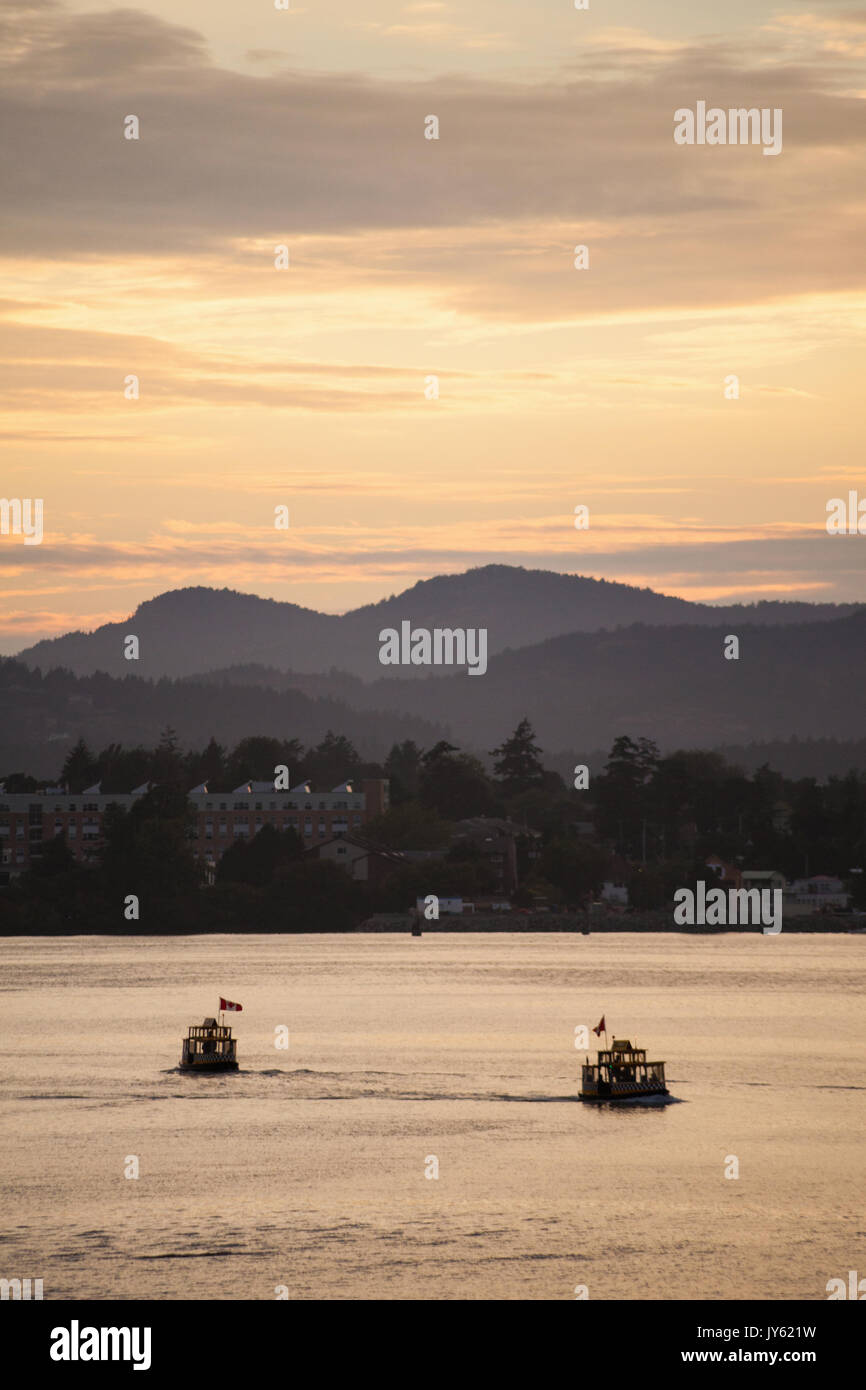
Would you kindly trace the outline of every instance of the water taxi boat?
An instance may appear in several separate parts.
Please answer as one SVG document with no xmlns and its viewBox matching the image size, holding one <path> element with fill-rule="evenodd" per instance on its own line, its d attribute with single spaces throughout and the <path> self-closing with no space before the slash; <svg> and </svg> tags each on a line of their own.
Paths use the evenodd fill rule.
<svg viewBox="0 0 866 1390">
<path fill-rule="evenodd" d="M 582 1068 L 582 1085 L 578 1099 L 587 1102 L 627 1102 L 649 1097 L 670 1095 L 665 1084 L 665 1062 L 646 1060 L 646 1050 L 635 1048 L 629 1040 L 614 1038 L 610 1049 L 598 1050 L 595 1064 L 587 1060 Z"/>
<path fill-rule="evenodd" d="M 206 1072 L 216 1072 L 237 1071 L 236 1048 L 237 1044 L 232 1035 L 231 1027 L 220 1024 L 213 1018 L 205 1018 L 202 1025 L 190 1026 L 187 1037 L 183 1041 L 180 1068 L 185 1071 Z"/>
</svg>

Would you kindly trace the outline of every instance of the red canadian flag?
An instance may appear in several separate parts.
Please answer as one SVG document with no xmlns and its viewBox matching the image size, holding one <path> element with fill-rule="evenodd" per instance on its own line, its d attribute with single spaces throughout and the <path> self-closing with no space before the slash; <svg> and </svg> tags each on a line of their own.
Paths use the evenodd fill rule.
<svg viewBox="0 0 866 1390">
<path fill-rule="evenodd" d="M 222 998 L 220 1000 L 220 1011 L 242 1011 L 242 1005 Z"/>
<path fill-rule="evenodd" d="M 598 1025 L 591 1030 L 599 1037 L 605 1030 L 605 1018 L 603 1015 Z"/>
</svg>

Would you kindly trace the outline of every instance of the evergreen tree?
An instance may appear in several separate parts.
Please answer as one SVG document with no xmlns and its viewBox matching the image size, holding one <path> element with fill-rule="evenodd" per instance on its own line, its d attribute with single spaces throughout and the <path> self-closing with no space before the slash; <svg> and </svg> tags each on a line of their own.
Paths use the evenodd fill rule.
<svg viewBox="0 0 866 1390">
<path fill-rule="evenodd" d="M 642 737 L 635 741 L 628 736 L 620 736 L 614 740 L 603 775 L 597 779 L 595 792 L 597 829 L 602 836 L 614 840 L 620 852 L 637 854 L 648 811 L 648 785 L 659 764 L 659 750 L 651 740 Z"/>
<path fill-rule="evenodd" d="M 477 759 L 456 749 L 443 741 L 422 758 L 423 767 L 420 779 L 420 797 L 423 804 L 434 809 L 446 819 L 457 820 L 475 816 L 492 814 L 496 808 L 493 790 L 482 765 Z"/>
<path fill-rule="evenodd" d="M 419 774 L 421 765 L 422 751 L 413 740 L 406 740 L 402 743 L 393 745 L 386 760 L 384 769 L 385 775 L 390 781 L 390 799 L 392 806 L 417 799 L 419 788 Z"/>
<path fill-rule="evenodd" d="M 541 785 L 544 779 L 544 769 L 540 759 L 541 750 L 534 742 L 535 735 L 528 718 L 524 717 L 519 723 L 514 732 L 501 746 L 491 751 L 491 756 L 498 757 L 498 761 L 494 764 L 494 772 L 507 795 L 517 794 Z"/>
<path fill-rule="evenodd" d="M 608 872 L 608 856 L 598 847 L 585 844 L 574 838 L 557 837 L 545 847 L 537 866 L 537 874 L 555 887 L 566 905 L 573 906 L 581 905 L 599 891 Z"/>
<path fill-rule="evenodd" d="M 60 774 L 61 782 L 69 788 L 70 792 L 78 794 L 91 784 L 98 769 L 96 760 L 82 737 L 80 738 L 67 756 Z"/>
<path fill-rule="evenodd" d="M 120 745 L 112 745 L 99 755 L 99 776 L 103 792 L 109 793 L 116 792 L 125 793 L 153 778 L 154 752 L 140 745 L 130 749 L 125 749 Z"/>
<path fill-rule="evenodd" d="M 21 772 L 16 772 L 0 777 L 6 793 L 12 794 L 36 792 L 40 786 L 37 779 Z"/>
<path fill-rule="evenodd" d="M 105 843 L 103 862 L 106 882 L 115 895 L 135 894 L 148 900 L 153 905 L 191 891 L 199 883 L 199 874 L 192 851 L 192 839 L 195 829 L 194 811 L 182 789 L 168 784 L 160 784 L 136 801 L 128 812 L 124 808 L 113 806 L 107 809 L 103 824 Z"/>
<path fill-rule="evenodd" d="M 329 728 L 324 739 L 312 750 L 308 753 L 304 761 L 305 773 L 319 789 L 328 789 L 354 776 L 362 760 L 350 741 L 344 735 L 337 735 Z"/>
<path fill-rule="evenodd" d="M 161 732 L 159 743 L 154 754 L 152 766 L 152 781 L 164 785 L 179 785 L 183 783 L 183 761 L 176 732 L 171 726 L 166 726 Z"/>
<path fill-rule="evenodd" d="M 226 774 L 226 749 L 212 736 L 203 752 L 192 756 L 189 761 L 190 785 L 197 785 L 203 782 L 216 789 L 224 785 Z"/>
<path fill-rule="evenodd" d="M 242 784 L 247 779 L 272 783 L 275 776 L 274 768 L 278 766 L 286 766 L 289 770 L 290 779 L 294 783 L 300 780 L 301 774 L 299 766 L 303 753 L 302 745 L 296 739 L 286 740 L 265 736 L 253 736 L 241 740 L 233 750 L 226 763 L 224 779 L 230 789 Z"/>
<path fill-rule="evenodd" d="M 217 871 L 217 882 L 236 882 L 265 887 L 271 883 L 278 868 L 303 858 L 304 848 L 301 840 L 296 831 L 290 827 L 281 832 L 271 825 L 265 825 L 249 842 L 240 839 L 230 846 L 220 859 Z"/>
<path fill-rule="evenodd" d="M 426 751 L 422 756 L 421 761 L 425 768 L 429 768 L 433 764 L 439 760 L 459 751 L 456 746 L 452 745 L 445 740 L 441 740 L 431 749 Z"/>
</svg>

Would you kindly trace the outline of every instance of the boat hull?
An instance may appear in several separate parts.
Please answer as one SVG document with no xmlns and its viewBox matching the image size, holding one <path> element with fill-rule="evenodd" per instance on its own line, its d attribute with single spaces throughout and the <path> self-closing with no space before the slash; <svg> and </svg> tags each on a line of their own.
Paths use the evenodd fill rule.
<svg viewBox="0 0 866 1390">
<path fill-rule="evenodd" d="M 179 1070 L 192 1073 L 207 1073 L 234 1072 L 239 1070 L 239 1064 L 235 1061 L 210 1061 L 193 1063 L 181 1061 L 179 1065 Z"/>
<path fill-rule="evenodd" d="M 670 1093 L 667 1088 L 645 1088 L 636 1086 L 626 1091 L 609 1094 L 587 1093 L 581 1092 L 577 1095 L 579 1101 L 587 1103 L 608 1104 L 627 1103 L 645 1099 L 670 1096 Z"/>
</svg>

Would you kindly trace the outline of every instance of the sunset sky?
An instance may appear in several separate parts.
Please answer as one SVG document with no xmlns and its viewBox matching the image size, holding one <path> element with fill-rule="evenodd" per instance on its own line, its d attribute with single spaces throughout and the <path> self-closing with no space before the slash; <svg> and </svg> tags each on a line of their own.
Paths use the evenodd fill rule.
<svg viewBox="0 0 866 1390">
<path fill-rule="evenodd" d="M 0 535 L 0 652 L 11 653 L 39 638 L 122 618 L 154 593 L 189 584 L 224 586 L 340 612 L 433 575 L 497 561 L 618 579 L 694 599 L 862 599 L 866 536 L 827 537 L 826 501 L 866 485 L 862 454 L 866 365 L 866 7 L 756 0 L 592 0 L 586 13 L 568 1 L 294 0 L 286 13 L 267 0 L 150 0 L 128 6 L 5 0 L 0 11 L 0 183 L 2 194 L 1 496 L 44 498 L 44 543 Z M 783 109 L 784 151 L 772 159 L 756 147 L 677 147 L 673 111 L 699 102 Z M 574 507 L 590 507 L 590 530 L 574 530 Z M 139 116 L 140 140 L 123 138 L 126 115 Z M 589 246 L 590 269 L 574 270 L 573 249 Z M 140 377 L 140 400 L 124 399 L 124 378 Z M 426 115 L 439 116 L 440 140 L 424 139 Z M 289 506 L 290 530 L 274 529 L 276 505 Z M 289 246 L 290 269 L 274 269 L 277 244 Z M 724 399 L 728 375 L 740 377 L 740 400 Z M 428 375 L 439 376 L 440 399 L 424 399 Z"/>
</svg>

